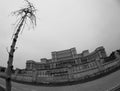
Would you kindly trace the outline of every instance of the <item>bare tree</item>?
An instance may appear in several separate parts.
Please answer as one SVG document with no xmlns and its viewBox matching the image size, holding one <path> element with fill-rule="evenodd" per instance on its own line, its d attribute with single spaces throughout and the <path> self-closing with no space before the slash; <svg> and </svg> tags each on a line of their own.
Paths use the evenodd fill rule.
<svg viewBox="0 0 120 91">
<path fill-rule="evenodd" d="M 36 26 L 36 18 L 35 14 L 36 10 L 32 3 L 31 4 L 28 0 L 24 0 L 27 2 L 27 6 L 26 7 L 12 13 L 18 16 L 19 18 L 19 19 L 16 26 L 15 31 L 13 35 L 13 38 L 12 43 L 10 47 L 10 52 L 8 52 L 9 54 L 8 61 L 7 65 L 8 63 L 6 71 L 6 91 L 11 91 L 11 86 L 12 88 L 11 83 L 11 76 L 13 67 L 12 63 L 13 65 L 13 60 L 15 49 L 16 44 L 18 37 L 19 33 L 23 30 L 25 26 L 27 21 L 29 20 L 30 24 L 32 24 L 33 27 Z"/>
</svg>

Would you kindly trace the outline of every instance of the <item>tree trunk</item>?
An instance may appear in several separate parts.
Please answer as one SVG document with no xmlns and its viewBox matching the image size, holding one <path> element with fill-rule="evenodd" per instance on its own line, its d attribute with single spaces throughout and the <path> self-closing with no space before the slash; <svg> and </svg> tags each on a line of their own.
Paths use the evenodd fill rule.
<svg viewBox="0 0 120 91">
<path fill-rule="evenodd" d="M 14 38 L 13 38 L 10 50 L 9 54 L 8 63 L 7 62 L 8 66 L 7 64 L 6 75 L 6 91 L 11 91 L 11 77 L 13 65 L 12 66 L 13 60 L 15 49 L 15 47 L 18 37 L 20 31 L 22 26 L 23 26 L 24 21 L 26 17 L 26 15 L 24 15 L 21 20 L 17 30 L 16 31 L 15 35 L 14 33 Z"/>
</svg>

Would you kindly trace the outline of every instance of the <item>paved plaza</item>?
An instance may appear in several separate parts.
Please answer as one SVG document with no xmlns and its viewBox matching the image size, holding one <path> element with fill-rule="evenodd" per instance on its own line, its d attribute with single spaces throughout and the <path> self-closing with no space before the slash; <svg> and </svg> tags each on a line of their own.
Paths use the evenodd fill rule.
<svg viewBox="0 0 120 91">
<path fill-rule="evenodd" d="M 108 91 L 108 89 L 109 89 L 116 86 L 116 85 L 120 84 L 120 70 L 117 71 L 105 77 L 101 78 L 100 79 L 85 83 L 76 85 L 69 86 L 53 87 L 48 87 L 36 86 L 21 84 L 13 82 L 12 83 L 12 91 Z M 5 83 L 4 79 L 0 78 L 0 86 L 5 87 Z"/>
</svg>

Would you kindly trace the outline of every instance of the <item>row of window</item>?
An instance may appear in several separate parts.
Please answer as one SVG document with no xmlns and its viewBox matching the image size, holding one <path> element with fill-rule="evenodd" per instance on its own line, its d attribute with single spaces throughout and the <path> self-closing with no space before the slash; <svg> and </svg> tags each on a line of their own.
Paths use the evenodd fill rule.
<svg viewBox="0 0 120 91">
<path fill-rule="evenodd" d="M 67 61 L 61 62 L 63 61 L 49 64 L 41 64 L 43 65 L 39 64 L 34 65 L 36 64 L 29 64 L 31 63 L 27 64 L 27 69 L 35 69 L 33 68 L 40 69 L 46 69 L 59 68 L 67 68 L 68 66 L 69 65 L 74 66 L 72 65 L 76 64 L 75 60 L 68 60 L 68 63 Z M 93 67 L 95 65 L 94 61 L 95 62 L 95 60 L 92 62 L 84 64 L 80 64 L 82 65 L 79 67 L 83 67 L 79 69 L 83 69 L 87 68 L 87 66 L 84 66 L 88 64 L 91 65 L 89 67 Z M 80 61 L 80 60 L 76 60 L 78 64 L 78 61 Z M 81 61 L 82 61 L 83 60 L 81 60 Z M 84 59 L 84 61 L 85 61 L 85 60 Z"/>
<path fill-rule="evenodd" d="M 80 65 L 73 67 L 72 66 L 71 72 L 74 72 L 72 73 L 77 72 L 83 71 L 97 67 L 96 62 L 90 62 L 92 63 L 88 63 L 86 64 Z"/>
<path fill-rule="evenodd" d="M 65 68 L 63 69 L 56 69 L 45 71 L 47 70 L 39 71 L 38 70 L 38 74 L 42 76 L 53 76 L 51 75 L 56 76 L 61 76 L 72 73 L 80 72 L 90 69 L 98 67 L 97 66 L 95 62 L 92 62 L 87 64 L 81 65 L 80 65 L 72 67 L 72 69 L 68 69 L 70 68 L 66 69 Z M 69 71 L 69 72 L 68 73 L 68 71 Z"/>
<path fill-rule="evenodd" d="M 53 58 L 58 58 L 59 60 L 59 58 L 72 57 L 72 53 L 66 53 L 68 54 L 64 54 L 53 56 Z"/>
</svg>

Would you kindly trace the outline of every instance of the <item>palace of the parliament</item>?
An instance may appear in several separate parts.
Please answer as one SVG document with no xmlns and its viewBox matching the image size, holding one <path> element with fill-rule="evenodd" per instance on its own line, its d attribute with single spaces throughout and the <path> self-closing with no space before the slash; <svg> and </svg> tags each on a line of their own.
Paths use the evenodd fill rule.
<svg viewBox="0 0 120 91">
<path fill-rule="evenodd" d="M 104 70 L 107 66 L 111 66 L 113 64 L 106 66 L 107 62 L 106 63 L 104 59 L 108 56 L 106 56 L 106 52 L 103 46 L 96 48 L 93 52 L 89 53 L 89 50 L 85 50 L 81 53 L 77 53 L 76 48 L 73 48 L 65 50 L 59 51 L 55 51 L 51 53 L 52 57 L 51 59 L 43 58 L 42 57 L 41 62 L 36 62 L 32 60 L 27 60 L 26 65 L 26 71 L 28 75 L 33 75 L 34 73 L 35 78 L 38 78 L 35 80 L 42 82 L 60 82 L 71 81 L 76 79 L 81 78 L 88 75 L 91 75 L 97 72 Z"/>
<path fill-rule="evenodd" d="M 75 85 L 70 87 L 74 87 L 76 85 L 74 84 L 79 84 L 91 81 L 96 80 L 96 83 L 98 80 L 96 79 L 104 77 L 120 69 L 120 50 L 116 50 L 112 52 L 108 57 L 105 50 L 106 49 L 102 46 L 99 47 L 94 50 L 95 51 L 90 52 L 87 50 L 82 51 L 82 53 L 77 53 L 76 48 L 72 48 L 64 50 L 59 51 L 55 51 L 51 52 L 51 59 L 44 58 L 40 59 L 40 62 L 37 62 L 33 60 L 27 60 L 26 63 L 26 67 L 23 69 L 19 69 L 13 70 L 12 76 L 11 77 L 12 81 L 18 82 L 19 83 L 36 85 L 43 86 L 62 86 Z M 7 76 L 3 73 L 5 72 L 5 67 L 0 67 L 0 77 L 4 78 Z M 119 91 L 117 90 L 108 90 L 111 91 Z M 49 90 L 44 90 L 47 91 Z M 117 77 L 116 79 L 118 79 Z M 66 88 L 67 90 L 67 87 Z"/>
</svg>

